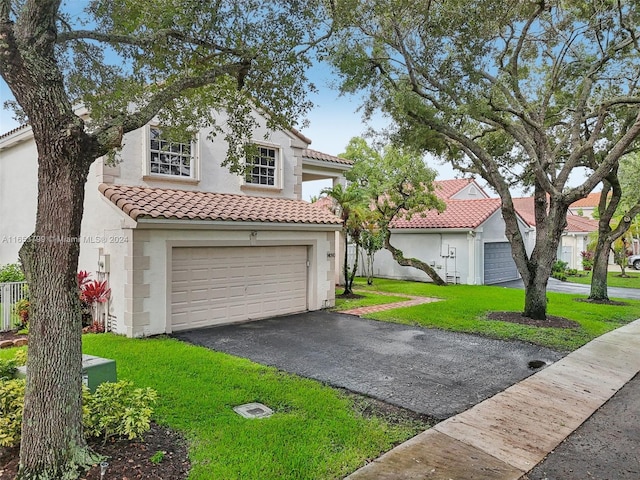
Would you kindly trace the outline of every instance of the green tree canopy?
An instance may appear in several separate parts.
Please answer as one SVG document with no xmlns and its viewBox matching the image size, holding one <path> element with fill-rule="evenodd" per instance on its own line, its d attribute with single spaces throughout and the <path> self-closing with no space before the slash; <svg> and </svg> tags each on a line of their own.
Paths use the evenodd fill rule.
<svg viewBox="0 0 640 480">
<path fill-rule="evenodd" d="M 351 2 L 344 26 L 333 47 L 332 59 L 343 80 L 343 91 L 366 91 L 365 112 L 383 111 L 396 122 L 395 139 L 410 147 L 442 153 L 460 171 L 481 175 L 501 197 L 507 237 L 526 289 L 524 313 L 533 318 L 546 318 L 546 286 L 564 227 L 569 204 L 585 196 L 614 169 L 622 155 L 636 148 L 640 126 L 639 11 L 637 2 L 595 2 L 456 0 L 417 2 L 406 0 L 365 1 Z M 510 189 L 517 186 L 531 189 L 535 198 L 536 242 L 530 255 L 519 229 Z M 588 172 L 580 184 L 572 187 L 571 176 L 580 166 Z"/>
<path fill-rule="evenodd" d="M 432 267 L 419 259 L 404 257 L 403 252 L 391 244 L 391 231 L 393 220 L 403 218 L 409 219 L 414 215 L 419 215 L 430 209 L 444 210 L 445 205 L 435 194 L 433 184 L 437 172 L 427 166 L 421 154 L 388 145 L 379 151 L 368 145 L 364 139 L 357 137 L 350 140 L 345 152 L 340 156 L 354 161 L 353 167 L 346 175 L 347 179 L 361 189 L 370 206 L 377 214 L 373 219 L 382 233 L 385 247 L 400 265 L 413 267 L 422 270 L 437 284 L 446 284 Z"/>
</svg>

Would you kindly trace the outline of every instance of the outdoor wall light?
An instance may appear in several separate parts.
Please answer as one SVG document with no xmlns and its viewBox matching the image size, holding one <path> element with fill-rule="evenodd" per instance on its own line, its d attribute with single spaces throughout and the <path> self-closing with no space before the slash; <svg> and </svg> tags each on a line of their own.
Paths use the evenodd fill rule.
<svg viewBox="0 0 640 480">
<path fill-rule="evenodd" d="M 109 465 L 109 463 L 105 461 L 104 461 L 100 463 L 100 479 L 103 480 Z"/>
</svg>

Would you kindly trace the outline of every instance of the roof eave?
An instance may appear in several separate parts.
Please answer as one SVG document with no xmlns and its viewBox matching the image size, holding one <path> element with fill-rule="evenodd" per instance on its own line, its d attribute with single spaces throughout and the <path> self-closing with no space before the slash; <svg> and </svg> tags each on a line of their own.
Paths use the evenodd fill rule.
<svg viewBox="0 0 640 480">
<path fill-rule="evenodd" d="M 137 217 L 137 229 L 173 229 L 206 230 L 210 229 L 221 230 L 248 230 L 246 231 L 258 230 L 299 231 L 303 230 L 310 231 L 340 231 L 343 225 L 331 223 L 278 222 L 242 221 L 231 221 L 211 220 L 177 219 Z"/>
<path fill-rule="evenodd" d="M 336 169 L 346 171 L 350 170 L 353 166 L 352 164 L 347 164 L 339 162 L 335 162 L 330 160 L 325 160 L 315 159 L 307 157 L 303 157 L 303 166 L 311 166 L 327 168 Z"/>
<path fill-rule="evenodd" d="M 10 148 L 16 145 L 24 142 L 29 140 L 33 138 L 32 127 L 27 124 L 16 128 L 8 132 L 0 137 L 0 151 Z"/>
</svg>

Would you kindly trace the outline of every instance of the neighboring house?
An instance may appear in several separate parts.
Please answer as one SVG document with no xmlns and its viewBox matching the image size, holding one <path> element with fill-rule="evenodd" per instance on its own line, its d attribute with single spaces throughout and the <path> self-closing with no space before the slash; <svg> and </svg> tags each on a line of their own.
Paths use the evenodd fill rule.
<svg viewBox="0 0 640 480">
<path fill-rule="evenodd" d="M 165 142 L 160 125 L 151 124 L 126 135 L 118 166 L 109 166 L 100 158 L 92 165 L 87 182 L 79 267 L 108 279 L 112 291 L 108 320 L 114 331 L 131 336 L 144 336 L 324 308 L 334 305 L 336 233 L 342 227 L 338 218 L 301 200 L 302 181 L 326 178 L 344 182 L 342 173 L 351 166 L 348 161 L 308 149 L 310 140 L 296 131 L 268 131 L 264 120 L 256 113 L 262 125 L 253 135 L 259 148 L 256 157 L 248 159 L 248 174 L 243 178 L 220 166 L 226 155 L 226 142 L 208 140 L 205 130 L 181 142 Z M 37 194 L 37 153 L 30 126 L 24 126 L 0 136 L 0 264 L 16 262 L 20 245 L 34 230 Z"/>
<path fill-rule="evenodd" d="M 573 214 L 570 209 L 567 214 L 567 225 L 562 235 L 560 244 L 558 248 L 557 259 L 567 262 L 567 268 L 582 270 L 582 261 L 581 252 L 587 250 L 587 245 L 589 242 L 588 235 L 598 229 L 598 222 L 589 217 Z M 513 198 L 514 206 L 518 212 L 531 227 L 535 227 L 536 223 L 535 218 L 534 201 L 534 197 L 526 197 L 522 198 Z M 535 242 L 535 229 L 532 234 L 532 241 Z"/>
<path fill-rule="evenodd" d="M 599 204 L 601 192 L 592 192 L 586 197 L 576 201 L 570 205 L 569 210 L 573 215 L 586 217 L 591 219 L 595 218 L 594 214 Z"/>
<path fill-rule="evenodd" d="M 588 194 L 588 196 L 573 203 L 569 208 L 570 212 L 577 216 L 583 216 L 589 218 L 595 218 L 594 214 L 599 205 L 601 192 L 596 192 Z M 640 254 L 640 239 L 637 230 L 630 229 L 630 231 L 624 235 L 629 245 L 629 251 L 633 254 Z M 613 264 L 615 260 L 612 253 L 609 258 L 609 263 Z M 584 249 L 586 251 L 586 243 Z"/>
<path fill-rule="evenodd" d="M 490 198 L 474 179 L 434 181 L 436 192 L 445 202 L 447 207 L 444 212 L 430 211 L 414 215 L 410 220 L 398 219 L 392 224 L 391 237 L 392 244 L 403 251 L 405 257 L 414 257 L 426 262 L 436 269 L 442 278 L 451 283 L 476 284 L 492 284 L 520 278 L 511 253 L 511 247 L 505 235 L 505 226 L 500 209 L 500 198 Z M 375 254 L 374 275 L 379 277 L 427 281 L 431 280 L 425 273 L 415 268 L 400 266 L 386 249 Z M 527 245 L 532 245 L 528 240 L 533 230 L 520 218 L 519 225 Z"/>
</svg>

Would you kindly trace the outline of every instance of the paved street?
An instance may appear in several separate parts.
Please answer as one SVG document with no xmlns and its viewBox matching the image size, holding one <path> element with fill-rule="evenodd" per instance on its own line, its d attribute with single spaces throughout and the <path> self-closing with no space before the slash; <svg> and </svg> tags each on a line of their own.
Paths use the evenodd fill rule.
<svg viewBox="0 0 640 480">
<path fill-rule="evenodd" d="M 590 286 L 568 282 L 564 282 L 550 277 L 547 287 L 548 291 L 563 293 L 576 294 L 584 295 L 588 296 L 590 291 Z M 608 287 L 608 294 L 610 298 L 623 298 L 640 300 L 640 289 L 612 287 Z M 523 289 L 524 287 L 522 280 L 515 280 L 494 285 L 510 288 L 516 288 Z"/>
</svg>

